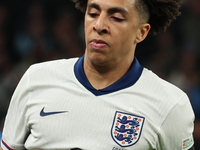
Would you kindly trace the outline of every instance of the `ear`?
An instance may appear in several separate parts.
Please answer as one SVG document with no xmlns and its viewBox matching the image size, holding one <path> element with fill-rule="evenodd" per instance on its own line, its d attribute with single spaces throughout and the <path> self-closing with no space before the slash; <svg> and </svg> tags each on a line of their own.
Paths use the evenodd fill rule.
<svg viewBox="0 0 200 150">
<path fill-rule="evenodd" d="M 149 32 L 151 27 L 150 24 L 147 23 L 145 24 L 140 25 L 139 29 L 138 30 L 137 37 L 136 35 L 135 43 L 139 43 L 143 41 L 147 36 Z"/>
</svg>

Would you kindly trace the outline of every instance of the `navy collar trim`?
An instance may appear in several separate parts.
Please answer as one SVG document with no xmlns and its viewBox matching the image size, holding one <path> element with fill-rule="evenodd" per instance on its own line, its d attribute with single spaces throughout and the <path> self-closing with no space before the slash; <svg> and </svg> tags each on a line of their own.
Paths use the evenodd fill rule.
<svg viewBox="0 0 200 150">
<path fill-rule="evenodd" d="M 75 75 L 77 79 L 85 88 L 91 92 L 96 96 L 104 95 L 107 94 L 121 90 L 129 87 L 135 84 L 141 75 L 143 70 L 143 66 L 141 66 L 136 58 L 134 58 L 134 60 L 131 66 L 129 71 L 120 79 L 111 85 L 103 89 L 97 90 L 92 86 L 86 76 L 83 68 L 84 56 L 83 56 L 78 59 L 78 60 L 75 64 L 74 69 Z"/>
</svg>

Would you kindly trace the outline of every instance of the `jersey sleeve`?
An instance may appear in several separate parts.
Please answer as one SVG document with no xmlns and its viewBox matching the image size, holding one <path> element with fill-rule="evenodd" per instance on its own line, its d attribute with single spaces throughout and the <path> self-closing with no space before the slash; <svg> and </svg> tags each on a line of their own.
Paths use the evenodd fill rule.
<svg viewBox="0 0 200 150">
<path fill-rule="evenodd" d="M 2 137 L 1 146 L 3 149 L 4 150 L 13 150 L 11 149 L 20 150 L 18 149 L 23 150 L 25 141 L 29 132 L 28 125 L 27 127 L 26 120 L 26 111 L 27 109 L 26 104 L 29 98 L 29 91 L 28 87 L 29 83 L 29 71 L 26 71 L 19 83 L 11 99 L 4 125 Z"/>
<path fill-rule="evenodd" d="M 194 142 L 193 138 L 194 120 L 194 115 L 193 110 L 191 106 L 190 102 L 186 94 L 184 94 L 184 95 L 180 101 L 174 106 L 165 119 L 160 128 L 160 131 L 158 137 L 159 137 L 158 148 L 160 150 L 188 150 L 193 146 Z"/>
</svg>

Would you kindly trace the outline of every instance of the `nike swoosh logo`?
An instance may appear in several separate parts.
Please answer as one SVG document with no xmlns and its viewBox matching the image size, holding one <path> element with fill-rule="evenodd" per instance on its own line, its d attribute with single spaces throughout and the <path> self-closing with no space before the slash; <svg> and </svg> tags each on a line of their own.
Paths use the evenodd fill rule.
<svg viewBox="0 0 200 150">
<path fill-rule="evenodd" d="M 43 117 L 51 115 L 60 114 L 61 113 L 65 113 L 69 111 L 65 111 L 53 112 L 44 112 L 44 108 L 45 108 L 44 106 L 43 108 L 40 112 L 40 116 Z"/>
</svg>

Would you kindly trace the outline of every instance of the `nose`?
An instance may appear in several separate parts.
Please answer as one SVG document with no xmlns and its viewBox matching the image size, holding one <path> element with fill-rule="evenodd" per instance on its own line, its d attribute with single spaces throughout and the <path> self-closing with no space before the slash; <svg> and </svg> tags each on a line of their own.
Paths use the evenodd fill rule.
<svg viewBox="0 0 200 150">
<path fill-rule="evenodd" d="M 109 28 L 107 24 L 107 20 L 105 19 L 107 19 L 105 15 L 101 14 L 97 19 L 97 20 L 93 27 L 93 30 L 99 33 L 100 34 L 104 34 L 109 33 Z"/>
</svg>

